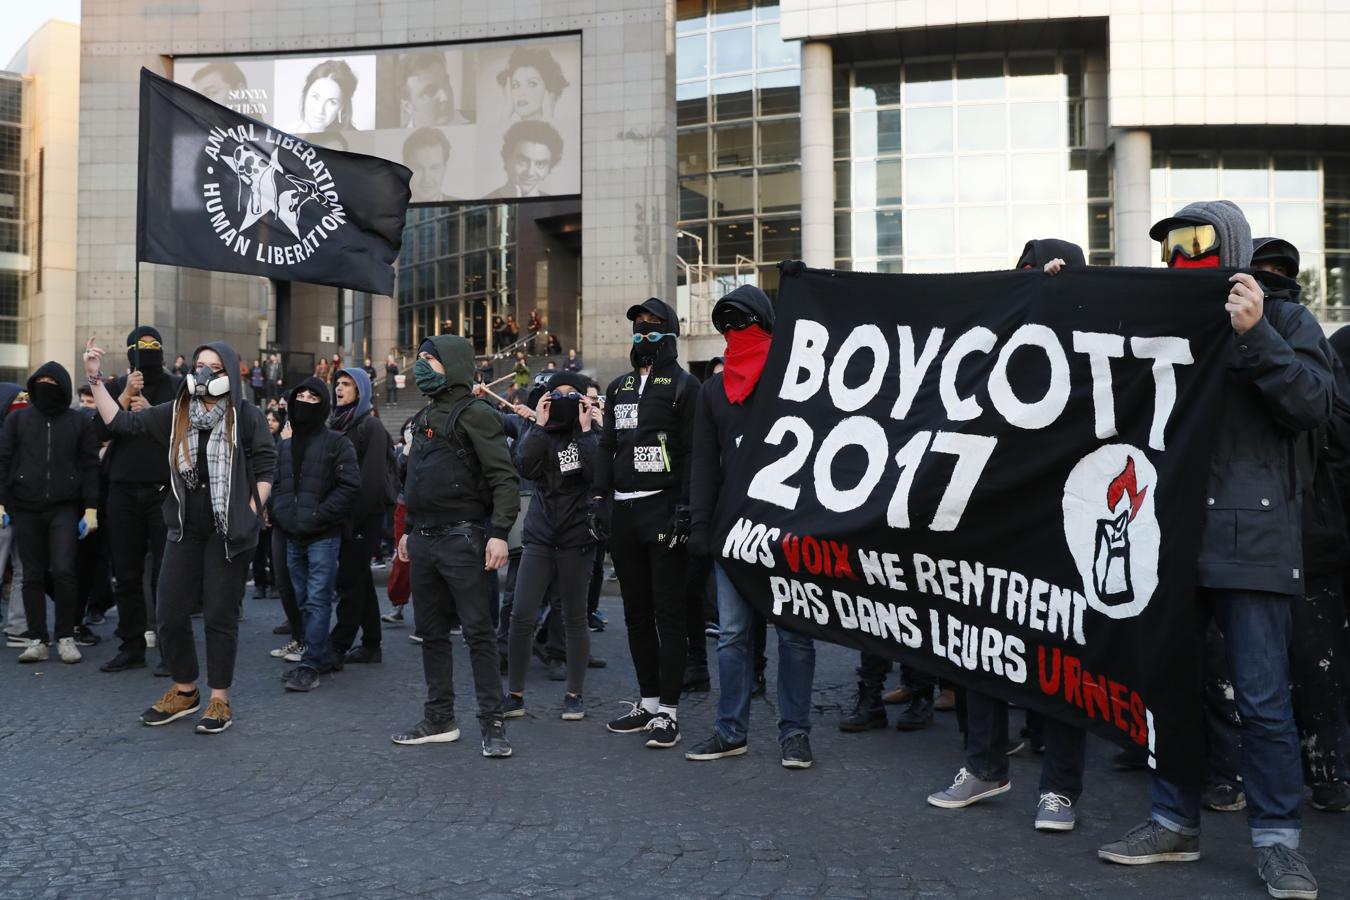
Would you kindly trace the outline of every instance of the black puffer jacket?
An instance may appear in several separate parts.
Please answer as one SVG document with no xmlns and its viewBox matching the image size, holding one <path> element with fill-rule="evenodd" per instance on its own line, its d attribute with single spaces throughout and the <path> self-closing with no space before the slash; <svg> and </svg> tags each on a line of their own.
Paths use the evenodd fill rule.
<svg viewBox="0 0 1350 900">
<path fill-rule="evenodd" d="M 273 521 L 293 543 L 308 543 L 318 539 L 341 536 L 350 519 L 361 488 L 361 482 L 355 448 L 343 435 L 322 425 L 328 416 L 328 388 L 316 378 L 309 378 L 288 393 L 288 408 L 294 410 L 298 404 L 295 395 L 303 390 L 312 390 L 322 398 L 314 420 L 317 425 L 281 443 L 277 459 L 277 474 L 271 504 Z M 302 454 L 297 481 L 296 452 Z M 301 427 L 292 416 L 292 430 Z"/>
<path fill-rule="evenodd" d="M 48 362 L 36 370 L 28 384 L 30 397 L 37 377 L 51 377 L 64 392 L 65 405 L 49 415 L 32 406 L 19 409 L 5 417 L 0 433 L 0 504 L 12 510 L 37 512 L 56 505 L 77 504 L 83 509 L 97 508 L 99 498 L 98 461 L 98 442 L 89 416 L 69 407 L 72 394 L 70 374 L 59 363 Z"/>
<path fill-rule="evenodd" d="M 598 429 L 583 433 L 577 426 L 567 431 L 552 431 L 529 424 L 519 440 L 518 455 L 522 476 L 532 482 L 534 490 L 523 527 L 523 544 L 562 548 L 584 547 L 595 542 L 587 526 L 587 515 L 594 482 L 599 441 Z"/>
</svg>

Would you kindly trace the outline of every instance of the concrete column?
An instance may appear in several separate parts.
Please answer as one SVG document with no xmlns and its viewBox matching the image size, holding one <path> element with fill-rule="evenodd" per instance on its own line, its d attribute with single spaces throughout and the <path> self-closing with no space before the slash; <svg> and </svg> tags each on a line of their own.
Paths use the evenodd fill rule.
<svg viewBox="0 0 1350 900">
<path fill-rule="evenodd" d="M 1137 129 L 1117 132 L 1115 139 L 1115 220 L 1116 264 L 1122 266 L 1151 266 L 1157 251 L 1156 245 L 1148 238 L 1148 230 L 1152 223 L 1150 172 L 1151 168 L 1151 135 L 1147 130 Z"/>
<path fill-rule="evenodd" d="M 832 268 L 834 264 L 833 84 L 832 46 L 825 42 L 804 42 L 801 55 L 801 136 L 802 252 L 804 261 L 810 266 Z"/>
</svg>

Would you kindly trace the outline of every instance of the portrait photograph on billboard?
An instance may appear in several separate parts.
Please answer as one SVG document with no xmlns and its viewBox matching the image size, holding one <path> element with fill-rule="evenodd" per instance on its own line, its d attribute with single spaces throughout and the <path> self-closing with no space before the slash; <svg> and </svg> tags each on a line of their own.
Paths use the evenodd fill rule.
<svg viewBox="0 0 1350 900">
<path fill-rule="evenodd" d="M 318 146 L 368 154 L 401 163 L 412 170 L 412 204 L 429 204 L 567 197 L 580 194 L 580 37 L 570 35 L 537 39 L 266 56 L 180 57 L 174 63 L 174 80 L 235 111 L 253 117 Z"/>
</svg>

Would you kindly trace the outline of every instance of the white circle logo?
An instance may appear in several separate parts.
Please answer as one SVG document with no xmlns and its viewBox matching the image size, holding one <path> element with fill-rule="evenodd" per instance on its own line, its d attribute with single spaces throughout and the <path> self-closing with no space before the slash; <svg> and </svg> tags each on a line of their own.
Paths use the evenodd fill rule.
<svg viewBox="0 0 1350 900">
<path fill-rule="evenodd" d="M 1160 536 L 1154 505 L 1158 474 L 1141 449 L 1127 444 L 1109 444 L 1090 452 L 1073 467 L 1064 486 L 1063 506 L 1064 536 L 1083 583 L 1083 592 L 1090 607 L 1113 619 L 1131 618 L 1142 612 L 1157 589 Z"/>
</svg>

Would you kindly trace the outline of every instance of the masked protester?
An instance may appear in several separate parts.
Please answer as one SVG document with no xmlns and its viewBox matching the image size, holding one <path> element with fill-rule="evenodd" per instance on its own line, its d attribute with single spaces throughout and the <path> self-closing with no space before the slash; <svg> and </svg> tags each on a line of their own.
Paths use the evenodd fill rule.
<svg viewBox="0 0 1350 900">
<path fill-rule="evenodd" d="M 1299 850 L 1303 785 L 1296 727 L 1290 698 L 1288 650 L 1292 637 L 1292 606 L 1304 593 L 1301 496 L 1303 477 L 1296 459 L 1297 435 L 1328 424 L 1335 391 L 1329 348 L 1318 323 L 1302 305 L 1270 297 L 1251 273 L 1231 274 L 1225 310 L 1233 331 L 1219 428 L 1211 461 L 1197 570 L 1197 588 L 1202 602 L 1210 609 L 1226 641 L 1234 697 L 1242 722 L 1241 769 L 1258 872 L 1273 897 L 1316 897 L 1318 886 Z M 1248 223 L 1235 203 L 1218 201 L 1191 204 L 1149 230 L 1170 266 L 1244 268 L 1251 263 L 1252 245 Z M 1152 814 L 1148 821 L 1098 851 L 1101 859 L 1128 864 L 1199 859 L 1201 787 L 1170 783 L 1154 775 L 1152 782 Z"/>
<path fill-rule="evenodd" d="M 1306 581 L 1303 597 L 1291 604 L 1293 635 L 1290 657 L 1295 718 L 1299 733 L 1305 781 L 1312 787 L 1312 808 L 1324 811 L 1350 810 L 1350 726 L 1346 719 L 1345 698 L 1350 688 L 1341 665 L 1322 663 L 1343 658 L 1347 625 L 1343 582 L 1350 553 L 1342 488 L 1337 476 L 1345 474 L 1350 456 L 1350 379 L 1337 353 L 1330 354 L 1337 386 L 1330 423 L 1300 436 L 1297 457 L 1303 479 L 1302 515 L 1303 559 Z M 1268 289 L 1268 294 L 1298 304 L 1301 289 L 1294 280 L 1301 268 L 1298 249 L 1289 241 L 1267 237 L 1254 239 L 1252 267 L 1284 276 L 1291 283 L 1283 290 Z M 1239 729 L 1231 726 L 1219 740 L 1228 737 L 1235 756 L 1240 742 Z"/>
<path fill-rule="evenodd" d="M 27 620 L 23 609 L 22 588 L 22 563 L 19 556 L 16 529 L 11 519 L 9 526 L 0 528 L 0 568 L 9 563 L 12 576 L 4 632 L 6 647 L 16 649 L 24 649 L 28 645 L 24 634 L 27 630 Z M 28 397 L 22 386 L 7 382 L 0 382 L 0 426 L 11 413 L 28 406 Z"/>
<path fill-rule="evenodd" d="M 966 761 L 951 786 L 926 798 L 930 805 L 946 809 L 961 809 L 1010 790 L 1008 703 L 969 689 L 965 693 L 966 717 Z M 1076 807 L 1083 789 L 1086 742 L 1085 731 L 1050 718 L 1029 718 L 1029 723 L 1036 723 L 1034 740 L 1044 743 L 1044 756 L 1040 778 L 1034 827 L 1041 832 L 1065 832 L 1076 826 Z M 1085 255 L 1077 245 L 1060 239 L 1029 240 L 1015 266 L 1019 269 L 1043 270 L 1047 275 L 1057 275 L 1064 267 L 1080 268 L 1085 265 Z M 923 685 L 928 698 L 924 710 L 931 720 L 932 679 L 928 676 L 910 682 Z M 922 701 L 916 696 L 910 707 Z"/>
<path fill-rule="evenodd" d="M 329 632 L 338 576 L 341 538 L 362 485 L 354 448 L 340 433 L 325 427 L 330 408 L 328 387 L 314 377 L 301 382 L 287 397 L 292 431 L 290 439 L 282 442 L 277 458 L 275 489 L 271 498 L 271 514 L 276 526 L 285 533 L 287 541 L 287 567 L 302 622 L 304 649 L 298 666 L 286 672 L 282 679 L 288 691 L 308 692 L 319 685 L 319 675 L 340 667 L 340 657 L 335 655 Z"/>
<path fill-rule="evenodd" d="M 262 509 L 270 494 L 276 455 L 262 412 L 243 396 L 237 353 L 225 342 L 208 343 L 195 349 L 190 371 L 173 400 L 137 411 L 122 409 L 104 386 L 100 372 L 103 353 L 91 337 L 86 346 L 85 367 L 100 415 L 114 438 L 145 437 L 155 440 L 168 460 L 171 482 L 162 507 L 168 526 L 157 611 L 159 636 L 175 683 L 142 717 L 147 726 L 163 726 L 199 710 L 201 699 L 197 683 L 199 672 L 191 619 L 199 603 L 204 617 L 210 700 L 196 732 L 215 735 L 231 727 L 234 715 L 227 696 L 234 674 L 239 616 L 247 575 L 260 530 Z"/>
<path fill-rule="evenodd" d="M 689 498 L 689 465 L 698 382 L 677 361 L 678 318 L 674 309 L 660 299 L 652 298 L 626 312 L 633 325 L 632 371 L 612 381 L 606 392 L 605 428 L 600 441 L 593 517 L 599 525 L 597 536 L 610 534 L 609 547 L 620 582 L 630 650 L 641 696 L 628 713 L 608 723 L 608 730 L 618 733 L 648 732 L 647 747 L 668 748 L 678 744 L 677 708 L 683 684 L 688 644 L 685 621 L 687 544 L 690 527 Z"/>
<path fill-rule="evenodd" d="M 469 650 L 477 699 L 483 756 L 503 759 L 513 753 L 504 731 L 499 660 L 484 570 L 495 571 L 507 562 L 507 537 L 519 509 L 518 482 L 498 416 L 470 392 L 474 376 L 473 345 L 459 336 L 441 335 L 422 342 L 414 368 L 415 383 L 430 402 L 413 421 L 413 442 L 405 480 L 406 531 L 398 547 L 399 558 L 410 562 L 416 630 L 422 641 L 423 663 L 428 692 L 423 720 L 407 731 L 391 736 L 394 742 L 407 745 L 456 741 L 460 734 L 454 715 L 452 668 L 451 615 L 457 612 Z"/>
<path fill-rule="evenodd" d="M 98 526 L 98 442 L 88 417 L 71 408 L 73 386 L 68 371 L 57 362 L 47 362 L 36 370 L 26 384 L 31 406 L 8 414 L 0 431 L 0 527 L 7 527 L 11 518 L 18 531 L 19 553 L 23 563 L 23 597 L 27 624 L 26 645 L 18 660 L 26 664 L 48 660 L 50 633 L 47 626 L 46 581 L 50 574 L 55 604 L 55 635 L 61 661 L 73 664 L 83 659 L 75 640 L 77 602 L 76 541 L 88 537 Z"/>
<path fill-rule="evenodd" d="M 378 552 L 387 513 L 394 504 L 397 492 L 390 470 L 393 459 L 392 443 L 385 427 L 372 413 L 373 387 L 365 369 L 350 367 L 340 371 L 335 387 L 337 403 L 329 423 L 330 428 L 345 437 L 355 450 L 360 480 L 360 491 L 351 510 L 349 527 L 344 531 L 337 580 L 338 601 L 337 620 L 332 633 L 333 651 L 340 663 L 378 663 L 382 661 L 382 640 L 379 605 L 371 569 L 371 561 Z M 358 629 L 363 637 L 360 648 L 353 647 Z"/>
<path fill-rule="evenodd" d="M 163 509 L 170 482 L 170 465 L 162 443 L 148 435 L 113 435 L 100 417 L 95 416 L 95 430 L 100 440 L 109 441 L 105 457 L 108 474 L 107 520 L 118 616 L 117 635 L 120 642 L 118 652 L 100 667 L 103 672 L 118 672 L 144 667 L 147 645 L 155 641 L 154 609 L 167 532 Z M 181 390 L 182 378 L 166 370 L 161 334 L 152 326 L 138 326 L 127 335 L 127 360 L 131 371 L 108 386 L 122 410 L 139 411 L 171 401 Z M 145 596 L 143 579 L 146 554 L 152 557 L 150 597 Z M 157 675 L 169 675 L 161 646 Z"/>
<path fill-rule="evenodd" d="M 742 285 L 720 299 L 712 310 L 713 324 L 727 341 L 724 371 L 709 378 L 699 390 L 694 430 L 691 472 L 691 552 L 696 558 L 712 557 L 711 532 L 715 518 L 717 498 L 738 449 L 742 433 L 752 414 L 756 394 L 771 344 L 775 315 L 770 299 L 757 286 Z M 715 564 L 720 631 L 717 646 L 717 666 L 721 687 L 713 735 L 686 752 L 686 759 L 704 761 L 745 754 L 753 679 L 752 640 L 753 610 L 720 566 Z M 780 626 L 776 630 L 779 642 L 778 665 L 779 740 L 782 766 L 795 769 L 809 768 L 814 763 L 809 741 L 811 695 L 815 665 L 814 641 Z"/>
<path fill-rule="evenodd" d="M 598 448 L 598 429 L 593 430 L 585 379 L 576 373 L 560 372 L 550 377 L 545 394 L 537 401 L 534 426 L 523 431 L 517 450 L 523 476 L 534 483 L 534 491 L 523 526 L 523 549 L 510 622 L 509 689 L 503 710 L 507 717 L 524 715 L 524 679 L 540 605 L 550 587 L 559 595 L 566 641 L 566 690 L 562 704 L 562 719 L 575 721 L 584 717 L 583 686 L 589 655 L 589 632 L 587 628 L 587 595 L 597 542 L 587 523 Z"/>
</svg>

